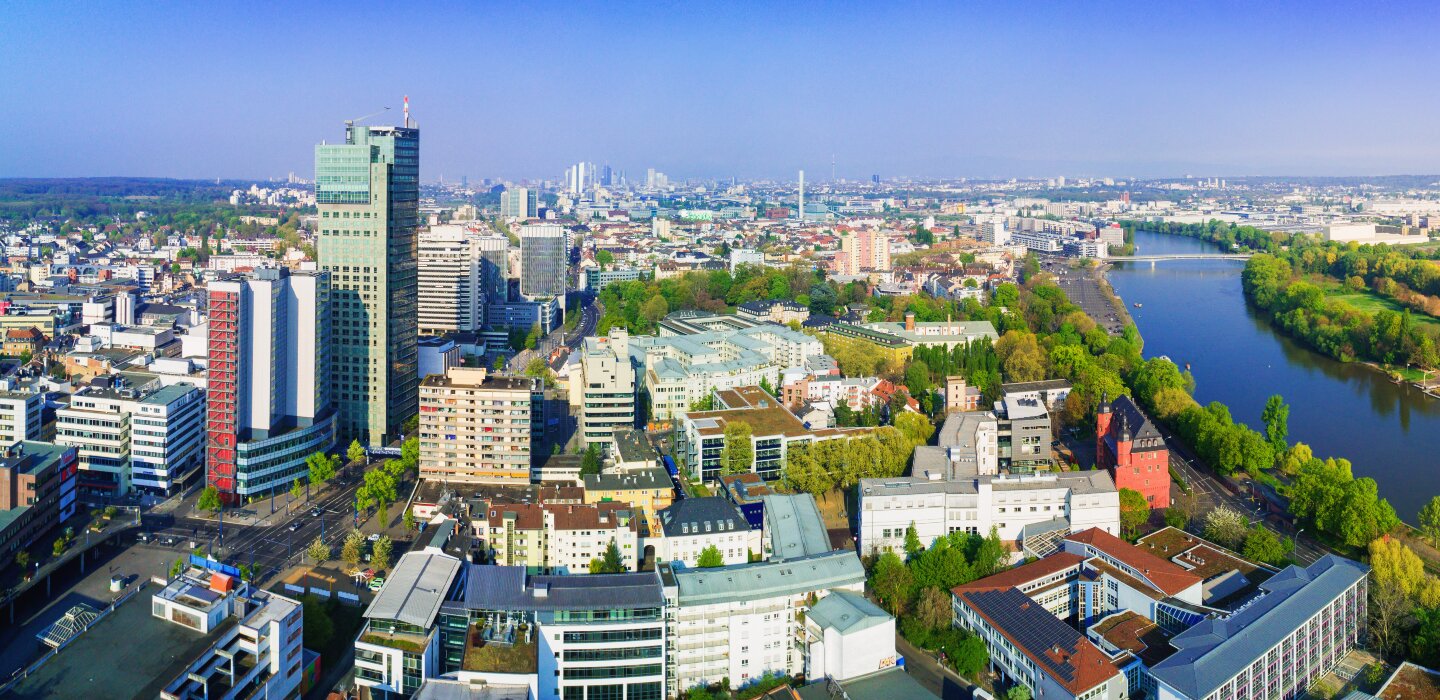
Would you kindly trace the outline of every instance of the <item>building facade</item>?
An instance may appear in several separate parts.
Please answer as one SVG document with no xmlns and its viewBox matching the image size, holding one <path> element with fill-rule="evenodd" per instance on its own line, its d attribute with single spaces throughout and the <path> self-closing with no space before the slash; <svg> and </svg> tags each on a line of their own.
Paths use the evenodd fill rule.
<svg viewBox="0 0 1440 700">
<path fill-rule="evenodd" d="M 288 489 L 308 471 L 305 460 L 316 451 L 327 451 L 336 443 L 336 415 L 333 400 L 332 292 L 330 272 L 292 272 L 283 268 L 262 268 L 247 276 L 216 280 L 209 285 L 208 400 L 205 423 L 207 484 L 216 488 L 227 504 Z"/>
<path fill-rule="evenodd" d="M 202 427 L 205 410 L 204 391 L 185 383 L 162 387 L 156 381 L 137 388 L 127 384 L 118 376 L 100 378 L 75 393 L 68 408 L 56 410 L 56 443 L 76 447 L 79 459 L 81 497 L 122 497 L 138 489 L 157 494 L 167 494 L 198 471 L 204 462 L 204 435 Z"/>
<path fill-rule="evenodd" d="M 567 244 L 568 237 L 565 228 L 558 224 L 528 224 L 520 227 L 518 236 L 521 243 L 521 264 L 520 291 L 523 296 L 534 298 L 563 298 L 566 292 L 566 275 L 569 259 Z"/>
<path fill-rule="evenodd" d="M 1171 504 L 1170 495 L 1169 454 L 1164 438 L 1149 419 L 1129 396 L 1121 396 L 1109 402 L 1102 401 L 1096 416 L 1096 429 L 1097 467 L 1110 471 L 1118 488 L 1128 488 L 1141 493 L 1153 508 L 1166 508 Z"/>
<path fill-rule="evenodd" d="M 631 427 L 635 426 L 636 372 L 631 362 L 628 332 L 622 328 L 613 328 L 607 336 L 585 338 L 581 353 L 579 372 L 572 375 L 572 387 L 569 393 L 572 402 L 579 402 L 579 424 L 581 441 L 586 445 L 606 445 L 617 427 Z"/>
<path fill-rule="evenodd" d="M 464 483 L 528 484 L 530 480 L 532 441 L 543 413 L 540 405 L 543 395 L 539 378 L 492 376 L 483 368 L 452 367 L 443 375 L 431 375 L 422 382 L 420 393 L 419 448 L 419 470 L 422 478 Z"/>
<path fill-rule="evenodd" d="M 318 254 L 321 267 L 332 274 L 333 332 L 331 338 L 333 350 L 332 380 L 339 433 L 379 445 L 400 434 L 400 425 L 417 410 L 417 258 L 419 129 L 382 126 L 347 125 L 344 144 L 315 146 L 316 201 L 319 212 Z"/>
</svg>

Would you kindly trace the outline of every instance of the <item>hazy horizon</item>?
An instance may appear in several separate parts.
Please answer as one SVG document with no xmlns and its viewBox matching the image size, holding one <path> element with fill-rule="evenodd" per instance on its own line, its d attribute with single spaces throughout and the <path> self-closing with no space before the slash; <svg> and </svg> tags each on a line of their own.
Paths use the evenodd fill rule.
<svg viewBox="0 0 1440 700">
<path fill-rule="evenodd" d="M 398 123 L 404 94 L 422 131 L 422 180 L 555 178 L 574 161 L 605 163 L 641 181 L 648 166 L 682 178 L 793 179 L 800 168 L 816 183 L 836 175 L 846 179 L 891 178 L 1366 176 L 1440 172 L 1440 142 L 1425 115 L 1440 105 L 1431 84 L 1438 59 L 1418 51 L 1440 23 L 1440 8 L 1430 4 L 1220 3 L 1199 7 L 1138 3 L 1035 5 L 789 5 L 777 7 L 610 5 L 560 6 L 382 5 L 360 8 L 257 3 L 244 6 L 117 4 L 87 6 L 16 2 L 0 6 L 0 24 L 17 28 L 0 47 L 0 82 L 9 88 L 3 123 L 12 136 L 0 144 L 0 177 L 167 177 L 181 179 L 311 178 L 313 145 L 342 138 L 343 121 L 391 107 L 372 123 Z"/>
</svg>

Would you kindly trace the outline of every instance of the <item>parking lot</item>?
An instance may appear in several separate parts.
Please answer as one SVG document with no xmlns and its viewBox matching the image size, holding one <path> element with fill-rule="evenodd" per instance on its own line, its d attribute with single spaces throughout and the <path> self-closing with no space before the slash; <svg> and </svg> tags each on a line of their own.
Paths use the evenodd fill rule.
<svg viewBox="0 0 1440 700">
<path fill-rule="evenodd" d="M 1109 299 L 1100 287 L 1099 269 L 1090 267 L 1072 268 L 1069 259 L 1059 259 L 1042 261 L 1042 269 L 1055 277 L 1056 282 L 1065 292 L 1070 301 L 1078 306 L 1111 335 L 1119 334 L 1125 323 L 1125 315 L 1114 308 Z"/>
</svg>

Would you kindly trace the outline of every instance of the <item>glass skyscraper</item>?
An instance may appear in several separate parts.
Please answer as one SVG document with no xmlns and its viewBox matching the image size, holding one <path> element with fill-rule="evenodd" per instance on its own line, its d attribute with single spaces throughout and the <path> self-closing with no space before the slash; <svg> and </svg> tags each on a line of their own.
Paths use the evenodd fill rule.
<svg viewBox="0 0 1440 700">
<path fill-rule="evenodd" d="M 398 436 L 402 422 L 417 412 L 417 326 L 418 128 L 347 125 L 345 143 L 315 146 L 316 197 L 319 213 L 318 255 L 321 268 L 332 273 L 333 399 L 337 407 L 338 431 L 346 439 L 354 436 L 377 446 Z"/>
</svg>

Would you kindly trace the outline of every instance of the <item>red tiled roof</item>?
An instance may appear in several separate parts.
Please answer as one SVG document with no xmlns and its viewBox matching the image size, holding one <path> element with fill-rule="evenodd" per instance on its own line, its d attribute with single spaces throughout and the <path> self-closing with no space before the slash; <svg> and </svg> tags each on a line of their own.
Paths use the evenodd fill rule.
<svg viewBox="0 0 1440 700">
<path fill-rule="evenodd" d="M 1004 590 L 985 589 L 964 591 L 958 595 L 962 601 L 987 621 L 990 626 L 1008 639 L 1015 647 L 1032 660 L 1041 671 L 1076 696 L 1088 691 L 1120 673 L 1118 667 L 1096 646 L 1062 621 L 1012 587 Z M 1002 624 L 1001 619 L 1010 621 L 1011 625 Z"/>
<path fill-rule="evenodd" d="M 1067 540 L 1090 545 L 1139 572 L 1143 577 L 1167 595 L 1175 595 L 1201 582 L 1201 578 L 1177 565 L 1129 543 L 1099 528 L 1093 528 L 1067 536 Z"/>
<path fill-rule="evenodd" d="M 1086 558 L 1079 555 L 1064 552 L 1060 552 L 1052 555 L 954 588 L 953 592 L 957 594 L 963 591 L 972 590 L 1018 588 L 1033 581 L 1041 579 L 1073 567 L 1078 567 Z"/>
</svg>

